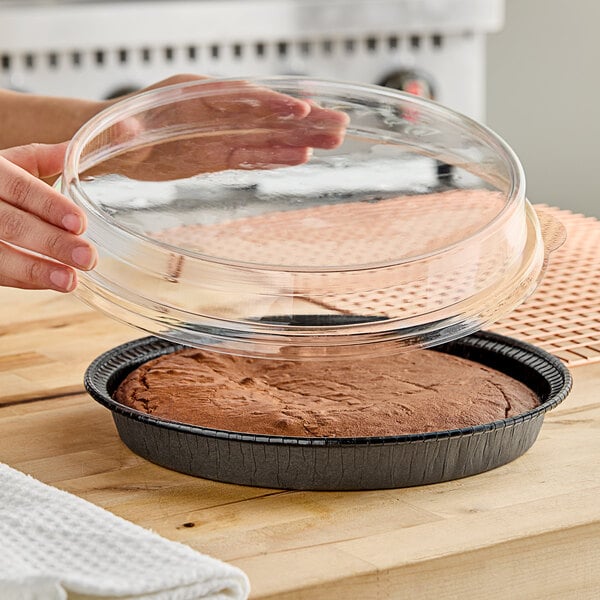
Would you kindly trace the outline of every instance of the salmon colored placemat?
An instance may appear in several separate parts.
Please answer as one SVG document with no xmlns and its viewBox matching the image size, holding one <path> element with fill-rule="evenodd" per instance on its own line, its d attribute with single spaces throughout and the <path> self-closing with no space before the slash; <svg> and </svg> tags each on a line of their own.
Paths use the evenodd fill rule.
<svg viewBox="0 0 600 600">
<path fill-rule="evenodd" d="M 560 220 L 568 230 L 565 244 L 551 255 L 548 269 L 541 284 L 532 297 L 508 316 L 492 327 L 493 331 L 518 338 L 541 347 L 563 360 L 567 365 L 572 366 L 600 361 L 600 220 L 545 205 L 536 205 L 536 210 L 544 211 Z"/>
<path fill-rule="evenodd" d="M 299 258 L 306 264 L 321 264 L 326 256 L 350 264 L 365 253 L 365 243 L 371 256 L 378 251 L 389 257 L 391 246 L 413 249 L 414 243 L 424 244 L 420 207 L 418 227 L 406 219 L 395 219 L 395 211 L 410 209 L 411 199 L 399 198 L 359 207 L 364 214 L 356 214 L 338 205 L 303 210 L 305 228 L 298 226 L 298 214 L 294 211 L 250 218 L 209 227 L 185 226 L 167 230 L 155 235 L 161 239 L 191 246 L 201 245 L 203 251 L 232 258 L 279 263 L 283 255 L 293 262 Z M 561 221 L 567 230 L 567 241 L 551 255 L 548 269 L 540 286 L 528 301 L 489 329 L 535 344 L 557 356 L 570 366 L 600 361 L 600 220 L 544 205 L 536 205 L 536 211 L 550 215 Z M 404 315 L 410 306 L 422 313 L 424 305 L 418 303 L 422 286 L 418 281 L 414 290 L 409 286 L 393 287 L 357 295 L 338 294 L 317 298 L 308 296 L 306 300 L 341 313 L 359 314 L 364 308 L 373 313 L 387 314 L 400 304 Z M 436 215 L 428 221 L 427 231 L 435 241 L 444 233 L 435 224 L 461 235 L 480 221 L 483 199 L 493 207 L 493 195 L 486 197 L 478 193 L 457 195 L 447 192 L 436 196 Z M 434 282 L 442 295 L 447 295 L 452 287 L 462 289 L 460 275 L 448 273 L 446 282 Z M 475 272 L 461 275 L 466 278 L 487 276 L 489 257 L 481 256 L 474 266 Z M 326 211 L 329 219 L 333 222 L 332 233 L 316 227 L 313 220 Z M 373 235 L 373 224 L 384 227 L 377 235 Z M 435 304 L 437 297 L 430 291 L 431 301 Z M 399 294 L 407 301 L 399 303 Z M 359 234 L 366 232 L 364 239 Z"/>
</svg>

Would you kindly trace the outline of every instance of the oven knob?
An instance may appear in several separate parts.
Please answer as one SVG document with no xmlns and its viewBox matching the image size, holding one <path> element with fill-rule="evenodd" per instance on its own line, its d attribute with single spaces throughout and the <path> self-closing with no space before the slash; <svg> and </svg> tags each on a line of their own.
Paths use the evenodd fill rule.
<svg viewBox="0 0 600 600">
<path fill-rule="evenodd" d="M 382 79 L 379 85 L 395 89 L 429 99 L 435 99 L 435 87 L 430 76 L 422 71 L 414 69 L 402 69 L 391 73 Z"/>
<path fill-rule="evenodd" d="M 122 96 L 139 91 L 142 86 L 133 84 L 124 84 L 114 88 L 104 95 L 104 99 L 109 100 L 116 99 Z"/>
<path fill-rule="evenodd" d="M 395 89 L 429 99 L 435 99 L 436 93 L 432 78 L 422 71 L 413 69 L 404 69 L 393 72 L 382 79 L 379 85 Z M 453 179 L 453 170 L 452 166 L 444 162 L 436 161 L 436 169 L 437 179 L 440 186 L 451 186 Z M 403 115 L 408 121 L 417 120 L 418 114 L 413 112 Z"/>
</svg>

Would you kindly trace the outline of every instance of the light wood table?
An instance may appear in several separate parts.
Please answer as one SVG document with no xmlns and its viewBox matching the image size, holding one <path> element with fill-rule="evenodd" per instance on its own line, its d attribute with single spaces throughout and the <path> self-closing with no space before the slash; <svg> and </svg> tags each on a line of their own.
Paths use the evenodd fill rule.
<svg viewBox="0 0 600 600">
<path fill-rule="evenodd" d="M 523 457 L 494 471 L 461 480 L 418 488 L 360 492 L 293 492 L 228 485 L 182 475 L 146 462 L 127 449 L 117 436 L 110 413 L 83 392 L 83 371 L 96 355 L 140 334 L 92 311 L 69 295 L 0 289 L 0 460 L 45 482 L 78 495 L 125 518 L 244 569 L 252 580 L 252 599 L 370 600 L 414 598 L 507 600 L 600 599 L 600 363 L 574 368 L 575 390 L 560 407 L 548 414 L 537 443 Z"/>
</svg>

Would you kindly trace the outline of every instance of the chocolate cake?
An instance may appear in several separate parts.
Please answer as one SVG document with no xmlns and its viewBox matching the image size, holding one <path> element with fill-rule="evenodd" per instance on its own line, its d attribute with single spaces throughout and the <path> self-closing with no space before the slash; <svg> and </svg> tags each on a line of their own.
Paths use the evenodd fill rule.
<svg viewBox="0 0 600 600">
<path fill-rule="evenodd" d="M 387 436 L 461 428 L 486 423 L 525 412 L 540 404 L 536 394 L 523 384 L 504 374 L 474 362 L 436 351 L 419 350 L 397 355 L 348 361 L 310 362 L 257 359 L 219 354 L 195 349 L 188 349 L 151 360 L 130 373 L 115 392 L 115 401 L 159 418 L 223 430 L 270 435 L 319 437 L 346 437 Z"/>
</svg>

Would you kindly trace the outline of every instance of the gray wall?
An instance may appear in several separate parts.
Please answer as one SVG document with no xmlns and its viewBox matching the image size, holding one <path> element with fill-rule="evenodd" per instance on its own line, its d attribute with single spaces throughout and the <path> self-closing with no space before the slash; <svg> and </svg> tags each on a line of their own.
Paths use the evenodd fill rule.
<svg viewBox="0 0 600 600">
<path fill-rule="evenodd" d="M 532 202 L 549 204 L 600 217 L 600 0 L 506 0 L 506 21 L 503 31 L 489 36 L 488 43 L 487 124 L 509 143 L 520 157 L 526 172 L 529 198 Z"/>
</svg>

